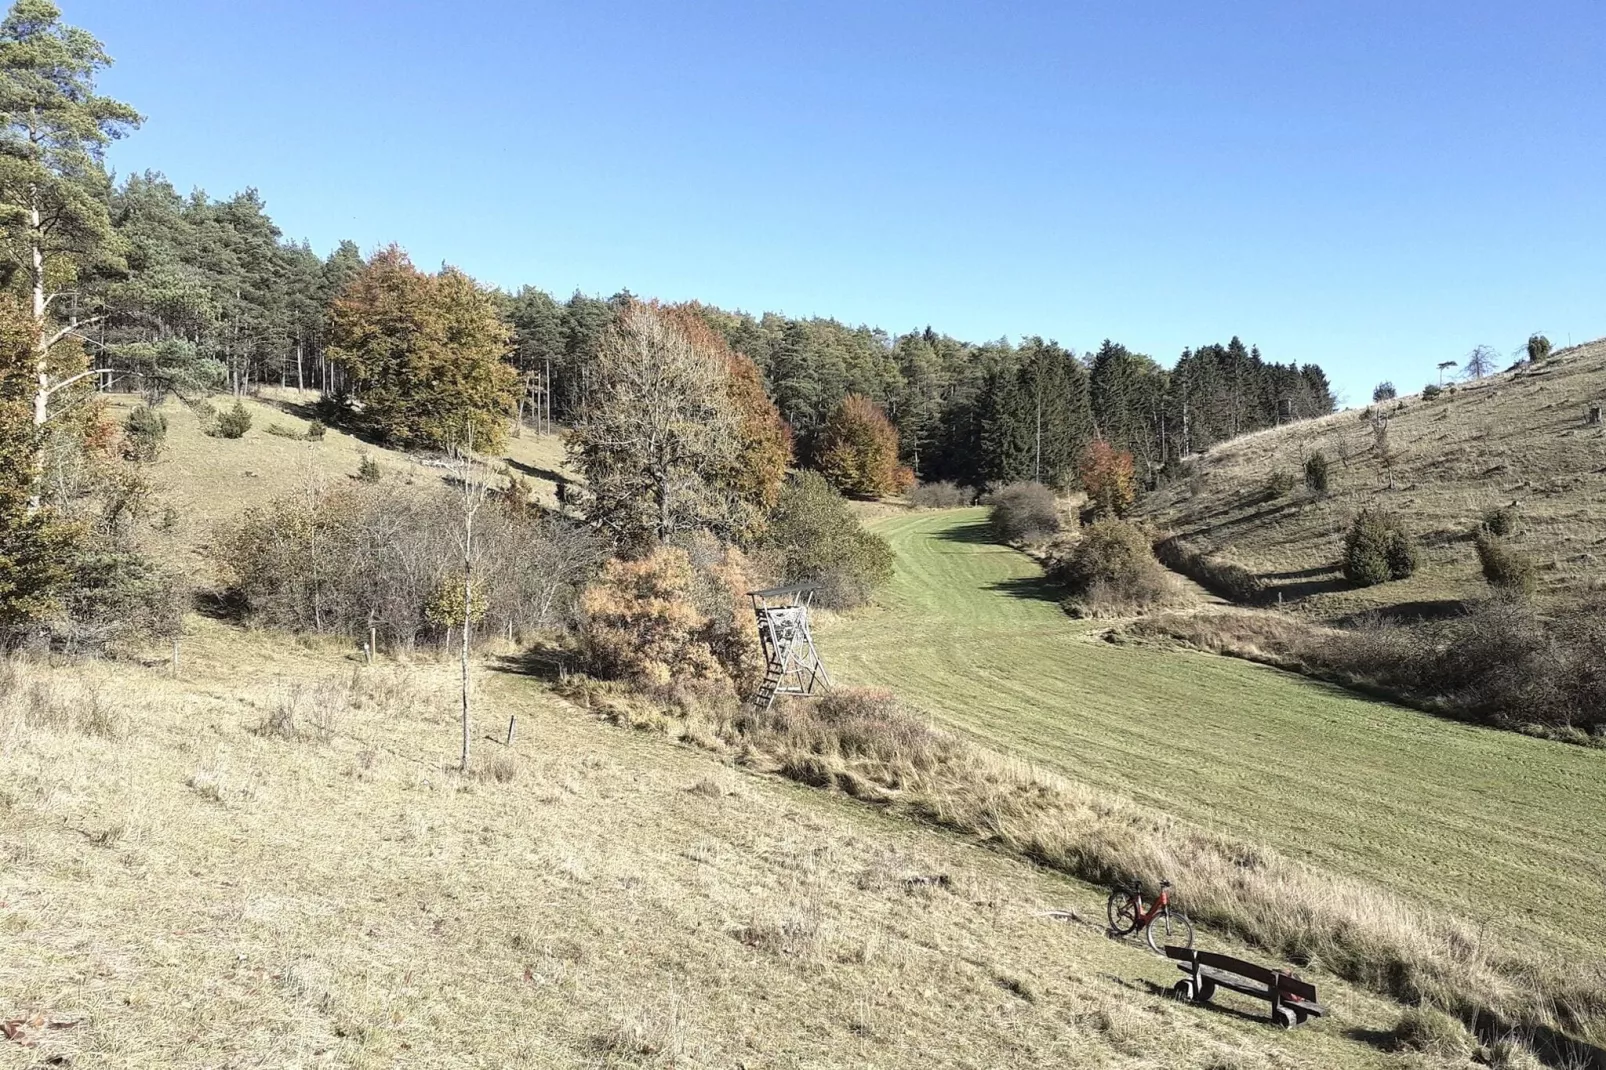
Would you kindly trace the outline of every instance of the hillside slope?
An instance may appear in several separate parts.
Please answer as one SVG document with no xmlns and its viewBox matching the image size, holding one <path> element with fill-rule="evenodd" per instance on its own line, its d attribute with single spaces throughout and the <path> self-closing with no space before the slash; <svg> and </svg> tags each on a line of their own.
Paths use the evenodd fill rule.
<svg viewBox="0 0 1606 1070">
<path fill-rule="evenodd" d="M 1284 1034 L 1240 1013 L 1182 1007 L 1164 996 L 1176 973 L 1163 959 L 1102 935 L 1102 892 L 832 796 L 726 766 L 715 755 L 607 725 L 490 662 L 479 673 L 481 731 L 497 737 L 518 716 L 514 746 L 481 739 L 482 776 L 455 774 L 452 667 L 427 661 L 364 667 L 337 645 L 288 642 L 195 618 L 177 680 L 162 661 L 11 667 L 0 681 L 0 1018 L 24 1022 L 19 1041 L 0 1041 L 0 1067 L 385 1067 L 613 1066 L 1350 1068 L 1441 1065 L 1380 1050 L 1399 1008 L 1322 978 L 1337 1018 Z M 1052 907 L 1077 911 L 1081 925 L 1041 917 Z"/>
<path fill-rule="evenodd" d="M 1266 583 L 1270 598 L 1332 620 L 1363 610 L 1404 606 L 1407 613 L 1452 611 L 1462 600 L 1486 593 L 1469 532 L 1487 508 L 1516 502 L 1528 529 L 1518 543 L 1539 565 L 1542 597 L 1566 599 L 1606 589 L 1606 427 L 1586 424 L 1588 406 L 1606 401 L 1606 339 L 1560 351 L 1537 367 L 1461 384 L 1432 401 L 1413 395 L 1377 407 L 1392 414 L 1388 428 L 1393 477 L 1380 465 L 1372 428 L 1364 412 L 1348 411 L 1234 439 L 1196 459 L 1193 476 L 1146 497 L 1140 515 L 1215 557 L 1244 566 Z M 1427 564 L 1411 579 L 1361 591 L 1349 590 L 1338 570 L 1344 534 L 1357 511 L 1373 505 L 1399 514 L 1420 540 Z M 1282 497 L 1267 493 L 1274 470 L 1300 479 L 1305 459 L 1319 450 L 1330 462 L 1334 485 L 1325 497 L 1309 493 L 1302 484 Z"/>
</svg>

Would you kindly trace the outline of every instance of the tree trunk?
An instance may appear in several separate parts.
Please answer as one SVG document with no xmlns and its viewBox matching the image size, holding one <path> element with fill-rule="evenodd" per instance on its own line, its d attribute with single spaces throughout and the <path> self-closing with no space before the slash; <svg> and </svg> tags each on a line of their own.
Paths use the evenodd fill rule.
<svg viewBox="0 0 1606 1070">
<path fill-rule="evenodd" d="M 469 644 L 472 607 L 471 549 L 472 543 L 472 513 L 465 514 L 464 566 L 464 610 L 461 639 L 461 707 L 462 731 L 461 770 L 466 774 L 469 768 L 471 724 L 470 674 L 469 665 Z"/>
<path fill-rule="evenodd" d="M 30 277 L 35 338 L 35 368 L 37 384 L 34 400 L 33 424 L 36 429 L 43 429 L 48 417 L 48 404 L 51 394 L 49 368 L 49 338 L 46 318 L 45 267 L 41 231 L 41 217 L 37 189 L 30 192 L 29 223 Z M 42 430 L 38 430 L 34 456 L 34 477 L 28 505 L 29 514 L 37 512 L 41 506 L 40 488 L 44 471 L 44 446 Z"/>
</svg>

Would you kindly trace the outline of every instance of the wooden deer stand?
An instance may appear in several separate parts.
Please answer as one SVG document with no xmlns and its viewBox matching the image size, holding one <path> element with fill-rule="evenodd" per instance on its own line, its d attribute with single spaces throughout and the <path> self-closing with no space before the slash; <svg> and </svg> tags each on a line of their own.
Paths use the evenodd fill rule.
<svg viewBox="0 0 1606 1070">
<path fill-rule="evenodd" d="M 830 686 L 830 680 L 811 637 L 808 622 L 808 609 L 818 585 L 810 582 L 749 592 L 757 620 L 761 643 L 766 659 L 766 672 L 760 688 L 753 698 L 753 704 L 760 709 L 768 709 L 777 694 L 809 695 Z"/>
</svg>

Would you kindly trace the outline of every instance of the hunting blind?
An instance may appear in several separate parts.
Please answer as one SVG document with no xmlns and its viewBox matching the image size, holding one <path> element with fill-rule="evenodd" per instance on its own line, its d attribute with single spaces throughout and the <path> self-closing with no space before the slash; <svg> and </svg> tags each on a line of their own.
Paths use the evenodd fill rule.
<svg viewBox="0 0 1606 1070">
<path fill-rule="evenodd" d="M 820 659 L 809 630 L 808 609 L 819 584 L 801 583 L 750 592 L 766 662 L 765 677 L 752 702 L 760 709 L 768 709 L 777 694 L 808 695 L 830 686 L 830 679 Z"/>
</svg>

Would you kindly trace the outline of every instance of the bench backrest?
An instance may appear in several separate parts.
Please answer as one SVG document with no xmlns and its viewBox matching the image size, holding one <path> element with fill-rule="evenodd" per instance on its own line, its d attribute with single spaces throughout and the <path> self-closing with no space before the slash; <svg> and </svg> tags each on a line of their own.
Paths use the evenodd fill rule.
<svg viewBox="0 0 1606 1070">
<path fill-rule="evenodd" d="M 1216 953 L 1177 947 L 1167 945 L 1164 951 L 1170 958 L 1220 970 L 1275 988 L 1283 994 L 1309 1002 L 1316 1002 L 1316 987 L 1310 983 L 1247 961 Z"/>
</svg>

